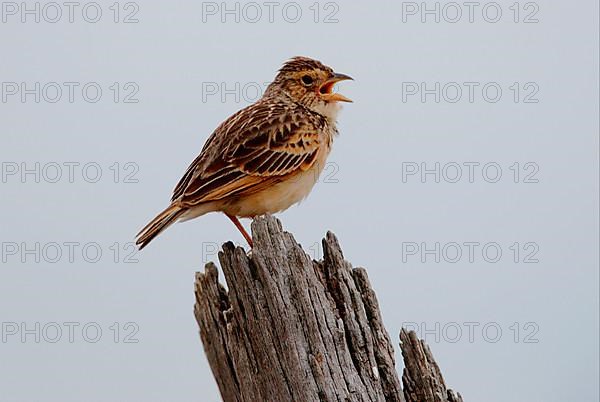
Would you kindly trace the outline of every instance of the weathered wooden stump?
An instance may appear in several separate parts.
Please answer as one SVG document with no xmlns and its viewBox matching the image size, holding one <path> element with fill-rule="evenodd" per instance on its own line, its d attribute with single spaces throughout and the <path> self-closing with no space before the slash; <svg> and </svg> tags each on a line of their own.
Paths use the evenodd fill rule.
<svg viewBox="0 0 600 402">
<path fill-rule="evenodd" d="M 429 348 L 423 340 L 419 340 L 414 331 L 407 332 L 404 328 L 400 331 L 401 347 L 405 365 L 404 372 L 402 378 L 406 402 L 419 402 L 423 401 L 432 402 L 463 402 L 460 393 L 456 394 L 452 390 L 447 389 L 441 372 Z"/>
<path fill-rule="evenodd" d="M 323 241 L 324 259 L 318 262 L 311 259 L 289 233 L 283 231 L 278 219 L 268 216 L 255 219 L 252 225 L 254 247 L 250 256 L 240 247 L 235 247 L 231 242 L 225 243 L 219 257 L 228 287 L 227 291 L 218 281 L 217 267 L 211 263 L 207 264 L 204 273 L 197 273 L 195 285 L 196 301 L 194 309 L 206 355 L 225 402 L 292 401 L 405 401 L 454 401 L 461 399 L 451 399 L 440 373 L 429 351 L 421 354 L 424 344 L 416 345 L 406 333 L 401 334 L 406 368 L 403 378 L 406 387 L 403 394 L 395 367 L 393 346 L 383 324 L 376 297 L 363 268 L 353 268 L 344 258 L 336 237 L 330 232 Z M 418 399 L 424 397 L 436 398 L 440 395 L 448 395 L 446 399 Z"/>
</svg>

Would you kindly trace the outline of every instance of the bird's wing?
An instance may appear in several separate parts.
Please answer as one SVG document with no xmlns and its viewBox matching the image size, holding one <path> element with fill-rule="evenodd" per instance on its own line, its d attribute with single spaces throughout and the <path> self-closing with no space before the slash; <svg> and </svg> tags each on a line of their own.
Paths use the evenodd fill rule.
<svg viewBox="0 0 600 402">
<path fill-rule="evenodd" d="M 209 139 L 198 158 L 191 164 L 174 191 L 173 200 L 178 200 L 187 205 L 195 205 L 205 202 L 224 199 L 233 196 L 242 196 L 254 193 L 285 179 L 288 175 L 310 169 L 316 161 L 321 139 L 318 134 L 324 123 L 314 116 L 307 117 L 305 110 L 285 104 L 259 102 L 235 114 L 221 125 Z"/>
</svg>

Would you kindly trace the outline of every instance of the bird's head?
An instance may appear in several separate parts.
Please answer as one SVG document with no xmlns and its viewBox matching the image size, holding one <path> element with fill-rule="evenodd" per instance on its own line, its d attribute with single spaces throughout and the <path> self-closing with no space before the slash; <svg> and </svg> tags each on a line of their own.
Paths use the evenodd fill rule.
<svg viewBox="0 0 600 402">
<path fill-rule="evenodd" d="M 336 73 L 329 67 L 316 60 L 305 57 L 294 57 L 286 62 L 281 68 L 272 84 L 269 87 L 264 95 L 275 95 L 283 93 L 287 95 L 297 102 L 302 104 L 315 111 L 327 115 L 330 109 L 337 109 L 337 102 L 353 102 L 348 98 L 333 91 L 335 84 L 340 81 L 347 80 L 352 80 L 352 78 L 344 74 Z"/>
</svg>

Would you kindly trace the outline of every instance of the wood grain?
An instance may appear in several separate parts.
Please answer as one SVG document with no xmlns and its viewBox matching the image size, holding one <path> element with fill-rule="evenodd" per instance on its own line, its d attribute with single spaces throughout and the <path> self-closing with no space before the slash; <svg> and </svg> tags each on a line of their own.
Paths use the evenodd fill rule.
<svg viewBox="0 0 600 402">
<path fill-rule="evenodd" d="M 196 273 L 195 290 L 196 302 L 194 310 L 205 352 L 224 401 L 229 402 L 346 401 L 406 401 L 396 370 L 392 342 L 383 324 L 376 296 L 371 286 L 365 269 L 352 267 L 345 259 L 335 234 L 328 232 L 323 242 L 324 259 L 320 261 L 311 260 L 291 234 L 282 230 L 281 223 L 272 216 L 256 218 L 252 224 L 254 247 L 250 255 L 230 242 L 224 244 L 219 258 L 228 289 L 219 283 L 217 268 L 213 263 L 206 264 L 205 273 Z M 423 372 L 412 368 L 402 377 L 409 381 L 410 396 L 438 395 L 429 389 L 419 393 L 413 388 L 422 386 Z M 424 358 L 411 342 L 404 358 Z M 408 401 L 430 401 L 412 398 Z M 406 344 L 403 338 L 403 351 Z"/>
</svg>

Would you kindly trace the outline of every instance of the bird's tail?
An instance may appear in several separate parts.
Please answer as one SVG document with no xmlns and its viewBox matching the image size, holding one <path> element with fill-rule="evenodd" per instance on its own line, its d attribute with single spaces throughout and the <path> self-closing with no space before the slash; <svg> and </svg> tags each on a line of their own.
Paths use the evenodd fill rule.
<svg viewBox="0 0 600 402">
<path fill-rule="evenodd" d="M 159 234 L 178 219 L 178 218 L 186 211 L 177 205 L 173 204 L 160 213 L 139 232 L 136 237 L 136 245 L 138 245 L 140 250 L 142 249 Z"/>
</svg>

